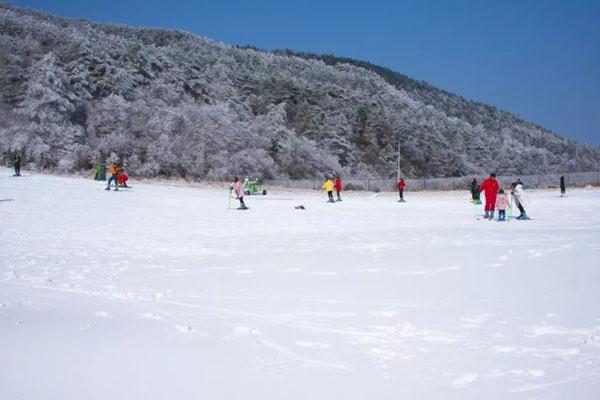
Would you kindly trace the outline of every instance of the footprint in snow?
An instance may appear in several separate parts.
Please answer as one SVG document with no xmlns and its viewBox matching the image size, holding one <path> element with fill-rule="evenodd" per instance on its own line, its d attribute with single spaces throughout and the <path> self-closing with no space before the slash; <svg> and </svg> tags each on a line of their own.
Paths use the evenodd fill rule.
<svg viewBox="0 0 600 400">
<path fill-rule="evenodd" d="M 158 314 L 149 312 L 139 315 L 143 318 L 157 321 L 164 321 L 164 318 Z"/>
<path fill-rule="evenodd" d="M 202 333 L 197 331 L 193 326 L 189 325 L 174 325 L 173 328 L 177 331 L 183 334 L 187 335 L 191 338 L 205 337 L 208 336 L 206 333 Z"/>
<path fill-rule="evenodd" d="M 520 377 L 537 378 L 544 376 L 547 373 L 543 370 L 539 369 L 531 369 L 527 370 L 510 370 L 509 372 L 512 374 Z"/>
<path fill-rule="evenodd" d="M 234 328 L 233 336 L 235 337 L 246 336 L 258 336 L 262 334 L 260 330 L 256 328 L 241 326 L 239 326 Z"/>
<path fill-rule="evenodd" d="M 396 311 L 390 310 L 373 310 L 369 311 L 369 314 L 375 317 L 384 318 L 391 318 L 395 316 L 396 315 Z"/>
<path fill-rule="evenodd" d="M 96 318 L 111 319 L 112 317 L 113 316 L 109 313 L 105 311 L 99 311 L 94 314 L 94 315 Z"/>
<path fill-rule="evenodd" d="M 313 349 L 323 349 L 330 348 L 330 345 L 326 343 L 316 342 L 296 341 L 295 344 L 296 346 Z"/>
<path fill-rule="evenodd" d="M 478 380 L 478 374 L 476 373 L 465 373 L 467 374 L 463 374 L 459 377 L 452 381 L 451 385 L 450 386 L 454 388 L 462 388 Z"/>
</svg>

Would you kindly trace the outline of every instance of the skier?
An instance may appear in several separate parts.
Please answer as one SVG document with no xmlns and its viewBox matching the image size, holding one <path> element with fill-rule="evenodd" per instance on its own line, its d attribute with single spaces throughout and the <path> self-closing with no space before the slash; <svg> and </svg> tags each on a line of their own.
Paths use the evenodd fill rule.
<svg viewBox="0 0 600 400">
<path fill-rule="evenodd" d="M 472 203 L 477 204 L 481 204 L 479 186 L 476 179 L 477 178 L 473 178 L 470 185 L 470 189 L 472 196 Z"/>
<path fill-rule="evenodd" d="M 115 185 L 115 189 L 113 190 L 117 191 L 119 190 L 118 185 L 118 179 L 119 167 L 114 163 L 113 163 L 109 166 L 108 170 L 111 175 L 108 181 L 107 185 L 108 186 L 104 189 L 110 191 L 110 185 L 114 180 Z"/>
<path fill-rule="evenodd" d="M 565 177 L 563 176 L 561 176 L 560 179 L 560 183 L 561 197 L 563 197 L 565 195 L 566 191 Z"/>
<path fill-rule="evenodd" d="M 527 220 L 529 219 L 524 208 L 525 203 L 527 202 L 527 198 L 523 189 L 523 184 L 521 180 L 517 178 L 517 181 L 512 183 L 512 189 L 511 193 L 513 196 L 516 205 L 520 212 L 520 214 L 516 219 L 523 220 Z"/>
<path fill-rule="evenodd" d="M 19 153 L 17 153 L 13 161 L 13 165 L 15 170 L 15 172 L 14 176 L 20 176 L 21 157 Z"/>
<path fill-rule="evenodd" d="M 117 181 L 118 179 L 118 185 L 123 187 L 128 188 L 129 186 L 127 185 L 128 177 L 124 171 L 124 170 L 122 167 L 118 172 L 118 176 Z"/>
<path fill-rule="evenodd" d="M 329 176 L 330 175 L 325 175 L 326 180 L 322 186 L 323 189 L 327 192 L 328 196 L 328 202 L 335 202 L 333 196 L 333 194 L 334 184 Z"/>
<path fill-rule="evenodd" d="M 340 201 L 341 202 L 342 200 L 340 196 L 340 194 L 342 190 L 342 186 L 341 179 L 338 174 L 337 176 L 336 174 L 335 183 L 335 188 L 337 196 L 337 197 L 336 201 Z"/>
<path fill-rule="evenodd" d="M 245 193 L 242 182 L 241 182 L 237 176 L 235 176 L 233 182 L 230 187 L 230 191 L 231 190 L 236 194 L 236 198 L 240 201 L 240 207 L 238 207 L 238 209 L 243 210 L 247 209 L 243 199 Z"/>
<path fill-rule="evenodd" d="M 403 178 L 400 178 L 397 183 L 397 186 L 399 194 L 399 198 L 398 202 L 405 202 L 404 198 L 403 197 L 403 192 L 405 187 L 405 183 Z"/>
<path fill-rule="evenodd" d="M 505 221 L 506 216 L 505 215 L 506 209 L 510 207 L 509 203 L 508 198 L 503 189 L 500 189 L 497 196 L 495 206 L 498 210 L 498 221 Z"/>
<path fill-rule="evenodd" d="M 482 184 L 479 189 L 480 193 L 485 191 L 485 214 L 484 218 L 492 220 L 494 216 L 496 197 L 499 187 L 498 183 L 496 179 L 496 174 L 492 173 Z"/>
</svg>

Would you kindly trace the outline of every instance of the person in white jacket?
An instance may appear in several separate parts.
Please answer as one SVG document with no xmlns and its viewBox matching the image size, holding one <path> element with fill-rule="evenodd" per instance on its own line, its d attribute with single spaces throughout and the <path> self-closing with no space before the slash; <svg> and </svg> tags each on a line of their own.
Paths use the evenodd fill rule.
<svg viewBox="0 0 600 400">
<path fill-rule="evenodd" d="M 512 183 L 512 189 L 511 193 L 515 201 L 515 203 L 521 214 L 516 218 L 520 220 L 525 220 L 529 219 L 526 212 L 524 208 L 528 201 L 527 197 L 523 188 L 523 182 L 518 178 L 517 181 Z"/>
</svg>

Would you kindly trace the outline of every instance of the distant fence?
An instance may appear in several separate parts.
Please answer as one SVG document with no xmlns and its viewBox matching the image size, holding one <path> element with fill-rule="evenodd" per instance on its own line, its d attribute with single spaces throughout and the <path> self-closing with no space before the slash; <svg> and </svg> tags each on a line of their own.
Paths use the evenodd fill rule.
<svg viewBox="0 0 600 400">
<path fill-rule="evenodd" d="M 559 174 L 527 175 L 505 175 L 496 177 L 501 187 L 506 188 L 519 177 L 526 188 L 547 188 L 558 187 L 560 182 L 560 176 L 565 176 L 566 186 L 582 186 L 591 185 L 600 186 L 600 170 L 590 172 L 583 172 Z M 406 190 L 416 191 L 429 190 L 436 191 L 469 189 L 471 181 L 475 177 L 479 184 L 489 176 L 470 176 L 450 178 L 429 178 L 405 179 Z M 342 177 L 343 186 L 344 190 L 379 191 L 395 191 L 397 180 L 393 179 L 359 179 Z M 265 186 L 274 186 L 298 189 L 320 189 L 324 181 L 315 179 L 300 180 L 270 179 L 263 182 Z"/>
</svg>

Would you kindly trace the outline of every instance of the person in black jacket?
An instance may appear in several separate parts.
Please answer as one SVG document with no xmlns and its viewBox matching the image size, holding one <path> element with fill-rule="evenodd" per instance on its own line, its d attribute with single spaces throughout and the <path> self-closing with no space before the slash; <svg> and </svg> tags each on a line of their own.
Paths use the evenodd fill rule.
<svg viewBox="0 0 600 400">
<path fill-rule="evenodd" d="M 19 153 L 17 153 L 13 162 L 13 164 L 15 171 L 15 176 L 20 176 L 21 157 Z"/>
<path fill-rule="evenodd" d="M 472 196 L 472 202 L 475 204 L 481 204 L 479 186 L 476 179 L 474 177 L 470 185 L 470 189 Z"/>
<path fill-rule="evenodd" d="M 560 183 L 561 197 L 563 197 L 564 196 L 566 192 L 566 187 L 565 178 L 566 177 L 562 176 L 560 178 Z"/>
</svg>

